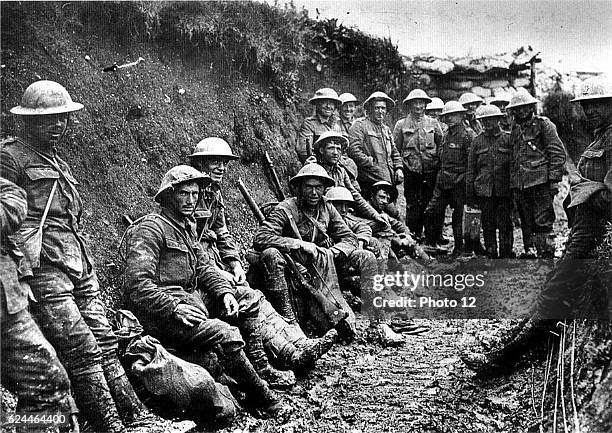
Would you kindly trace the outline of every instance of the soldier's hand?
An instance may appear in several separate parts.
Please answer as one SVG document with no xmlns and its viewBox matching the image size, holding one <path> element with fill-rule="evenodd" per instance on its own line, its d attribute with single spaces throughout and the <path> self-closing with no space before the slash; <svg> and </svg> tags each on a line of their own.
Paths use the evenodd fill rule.
<svg viewBox="0 0 612 433">
<path fill-rule="evenodd" d="M 233 281 L 238 285 L 243 285 L 246 281 L 246 274 L 240 262 L 241 261 L 233 261 L 232 264 Z"/>
<path fill-rule="evenodd" d="M 375 221 L 385 226 L 386 227 L 390 227 L 390 224 L 388 220 L 388 216 L 387 215 L 379 214 L 375 219 Z"/>
<path fill-rule="evenodd" d="M 395 172 L 395 184 L 400 184 L 404 181 L 404 177 L 402 169 L 397 169 Z"/>
<path fill-rule="evenodd" d="M 317 251 L 317 247 L 315 243 L 304 241 L 300 241 L 300 251 L 301 251 L 313 257 L 316 255 Z"/>
<path fill-rule="evenodd" d="M 223 298 L 223 302 L 225 310 L 225 316 L 230 317 L 232 317 L 238 314 L 239 306 L 237 301 L 233 295 L 229 293 L 226 293 Z"/>
<path fill-rule="evenodd" d="M 186 304 L 180 304 L 177 305 L 173 312 L 174 317 L 176 318 L 186 325 L 192 327 L 203 321 L 207 320 L 206 314 L 200 309 L 196 307 Z"/>
</svg>

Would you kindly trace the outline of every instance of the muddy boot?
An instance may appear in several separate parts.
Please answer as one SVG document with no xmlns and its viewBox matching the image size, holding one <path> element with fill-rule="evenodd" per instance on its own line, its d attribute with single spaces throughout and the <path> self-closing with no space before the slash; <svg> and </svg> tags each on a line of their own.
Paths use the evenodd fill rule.
<svg viewBox="0 0 612 433">
<path fill-rule="evenodd" d="M 284 403 L 276 393 L 270 389 L 265 381 L 260 378 L 243 351 L 240 350 L 224 356 L 223 361 L 224 368 L 231 377 L 236 380 L 247 393 L 252 402 L 263 411 L 265 415 L 276 416 L 282 416 L 291 411 L 291 407 Z"/>
<path fill-rule="evenodd" d="M 123 433 L 126 429 L 118 414 L 116 406 L 103 373 L 98 372 L 81 375 L 71 378 L 71 383 L 74 396 L 83 415 L 94 431 L 100 431 L 114 433 Z"/>
<path fill-rule="evenodd" d="M 279 276 L 269 276 L 266 280 L 266 297 L 278 313 L 285 318 L 288 322 L 292 324 L 297 322 L 292 305 L 289 291 L 285 277 L 281 275 Z"/>
<path fill-rule="evenodd" d="M 330 350 L 338 338 L 338 332 L 334 329 L 330 329 L 323 337 L 315 339 L 310 339 L 296 350 L 291 358 L 291 364 L 292 368 L 302 370 L 312 368 L 317 360 Z"/>
<path fill-rule="evenodd" d="M 533 318 L 522 321 L 517 327 L 508 330 L 505 344 L 501 343 L 493 349 L 483 353 L 468 351 L 461 355 L 461 359 L 465 363 L 467 367 L 479 373 L 493 373 L 502 369 L 512 367 L 518 358 L 524 353 L 539 339 L 546 335 L 547 331 L 551 329 L 552 322 L 546 321 L 539 321 Z"/>
<path fill-rule="evenodd" d="M 295 385 L 296 381 L 293 371 L 284 371 L 278 370 L 272 367 L 265 352 L 260 330 L 261 324 L 256 318 L 247 318 L 243 321 L 241 329 L 245 342 L 245 352 L 259 376 L 268 383 L 271 388 L 286 388 Z"/>
<path fill-rule="evenodd" d="M 122 366 L 117 358 L 114 358 L 104 363 L 103 367 L 104 373 L 111 393 L 113 397 L 119 413 L 124 422 L 130 427 L 143 426 L 155 421 L 156 419 L 139 399 L 130 383 Z"/>
</svg>

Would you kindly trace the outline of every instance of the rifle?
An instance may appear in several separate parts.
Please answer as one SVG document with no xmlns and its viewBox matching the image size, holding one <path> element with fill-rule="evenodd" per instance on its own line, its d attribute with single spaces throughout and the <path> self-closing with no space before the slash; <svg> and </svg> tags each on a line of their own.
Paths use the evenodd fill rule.
<svg viewBox="0 0 612 433">
<path fill-rule="evenodd" d="M 315 298 L 323 310 L 325 315 L 334 327 L 344 320 L 348 316 L 348 312 L 344 311 L 340 306 L 332 302 L 311 284 L 306 279 L 302 274 L 294 260 L 290 254 L 284 253 L 283 256 L 287 264 L 287 268 L 297 289 L 305 291 Z M 253 214 L 260 224 L 264 223 L 265 217 L 261 211 L 240 177 L 238 180 L 238 187 Z"/>
<path fill-rule="evenodd" d="M 285 195 L 283 191 L 277 174 L 271 159 L 268 152 L 265 150 L 265 160 L 267 168 L 269 169 L 272 182 L 276 195 L 279 201 L 285 200 Z"/>
</svg>

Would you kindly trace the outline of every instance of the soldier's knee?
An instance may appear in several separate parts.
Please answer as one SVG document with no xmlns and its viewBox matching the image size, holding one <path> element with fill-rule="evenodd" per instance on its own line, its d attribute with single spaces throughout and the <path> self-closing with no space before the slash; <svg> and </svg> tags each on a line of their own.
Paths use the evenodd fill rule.
<svg viewBox="0 0 612 433">
<path fill-rule="evenodd" d="M 216 322 L 216 331 L 219 342 L 217 344 L 220 348 L 223 354 L 227 355 L 241 350 L 245 345 L 244 341 L 238 328 L 230 325 L 225 322 L 215 319 L 211 319 Z"/>
<path fill-rule="evenodd" d="M 284 272 L 286 262 L 282 253 L 278 249 L 274 248 L 268 248 L 262 252 L 260 259 L 266 269 L 267 272 Z"/>
</svg>

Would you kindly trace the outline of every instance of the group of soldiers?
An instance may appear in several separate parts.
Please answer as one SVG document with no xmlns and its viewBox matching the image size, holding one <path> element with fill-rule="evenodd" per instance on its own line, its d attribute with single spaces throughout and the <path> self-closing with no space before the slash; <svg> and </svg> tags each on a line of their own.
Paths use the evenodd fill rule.
<svg viewBox="0 0 612 433">
<path fill-rule="evenodd" d="M 446 205 L 453 207 L 453 232 L 456 253 L 479 252 L 479 242 L 464 242 L 460 222 L 464 204 L 482 209 L 485 252 L 490 257 L 512 257 L 511 199 L 518 202 L 526 253 L 534 246 L 539 257 L 551 257 L 552 198 L 564 172 L 565 151 L 552 122 L 536 113 L 537 101 L 527 93 L 518 93 L 509 101 L 491 101 L 490 105 L 469 94 L 443 105 L 416 88 L 403 101 L 409 113 L 391 129 L 384 122 L 394 101 L 382 92 L 375 92 L 363 102 L 365 117 L 353 119 L 358 100 L 351 94 L 338 95 L 331 89 L 319 89 L 311 100 L 316 112 L 300 127 L 296 150 L 303 167 L 289 182 L 292 196 L 264 209 L 251 208 L 261 222 L 246 256 L 250 266 L 245 273 L 239 248 L 226 224 L 223 181 L 232 160 L 238 159 L 225 140 L 211 136 L 197 143 L 186 164 L 173 167 L 164 176 L 154 198 L 161 210 L 133 221 L 124 234 L 124 307 L 132 311 L 146 332 L 168 347 L 193 357 L 214 355 L 215 361 L 246 395 L 247 402 L 269 416 L 279 416 L 292 409 L 273 389 L 293 386 L 296 372 L 309 369 L 338 341 L 372 337 L 383 345 L 402 345 L 402 332 L 416 333 L 424 331 L 408 320 L 392 322 L 372 304 L 374 275 L 400 269 L 416 272 L 436 263 L 419 245 L 443 243 L 442 228 Z M 82 109 L 59 83 L 38 80 L 25 90 L 20 105 L 10 110 L 22 120 L 21 134 L 5 141 L 0 152 L 2 383 L 18 396 L 18 411 L 69 414 L 72 425 L 55 429 L 78 428 L 79 419 L 85 419 L 95 431 L 121 432 L 131 428 L 161 424 L 138 398 L 119 359 L 117 338 L 106 315 L 90 250 L 81 230 L 82 203 L 69 166 L 58 155 L 72 112 Z M 563 258 L 545 284 L 532 315 L 514 329 L 505 346 L 464 354 L 463 361 L 473 369 L 493 368 L 522 352 L 544 329 L 548 319 L 569 316 L 568 301 L 577 297 L 587 268 L 576 266 L 603 240 L 605 223 L 612 221 L 612 84 L 595 78 L 585 83 L 584 92 L 575 98 L 592 122 L 596 139 L 583 153 L 572 179 L 572 229 Z M 397 185 L 403 182 L 406 201 L 406 225 L 399 220 Z M 360 309 L 370 320 L 365 336 L 359 334 L 353 309 Z M 312 326 L 320 338 L 308 338 L 303 327 Z M 347 290 L 356 296 L 349 306 Z"/>
</svg>

